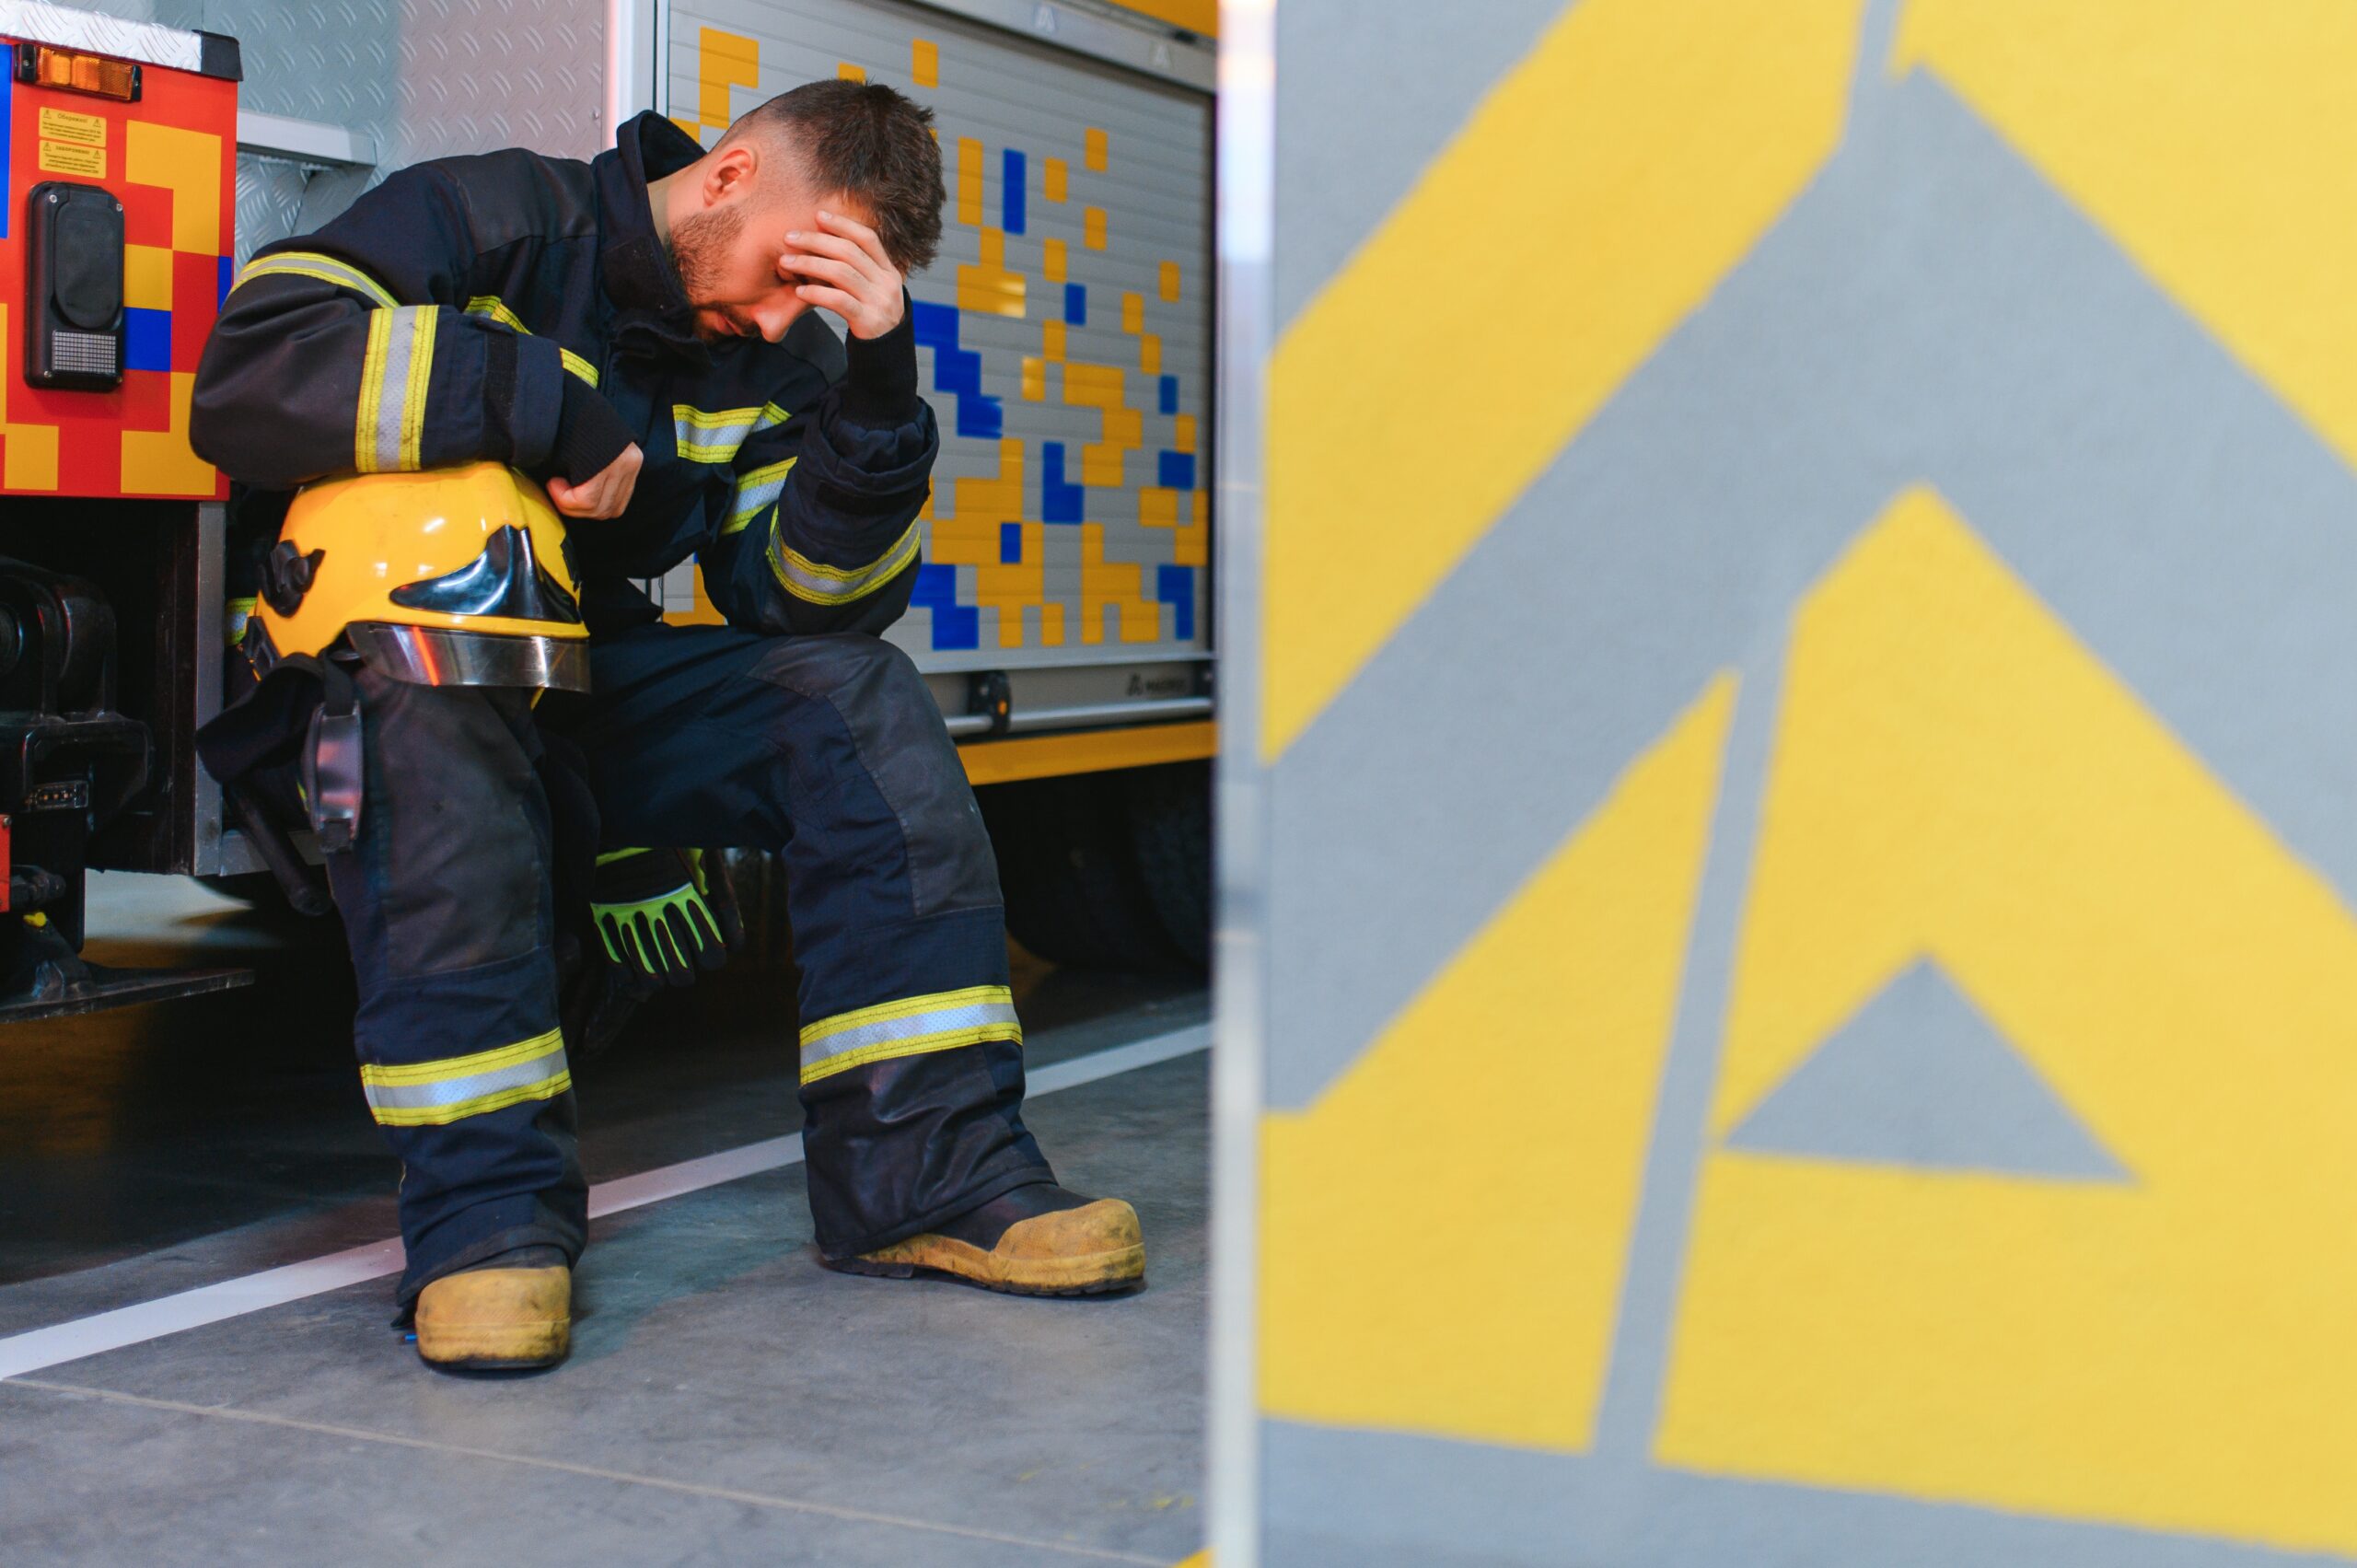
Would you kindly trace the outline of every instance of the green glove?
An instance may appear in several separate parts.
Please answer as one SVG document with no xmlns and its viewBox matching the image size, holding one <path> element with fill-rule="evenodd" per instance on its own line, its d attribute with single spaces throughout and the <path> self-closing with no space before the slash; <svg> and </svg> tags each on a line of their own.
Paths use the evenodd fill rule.
<svg viewBox="0 0 2357 1568">
<path fill-rule="evenodd" d="M 593 877 L 591 911 L 608 956 L 639 989 L 650 991 L 658 984 L 683 986 L 692 982 L 696 969 L 719 970 L 741 935 L 733 902 L 723 894 L 719 916 L 708 899 L 702 851 L 625 848 L 598 855 Z"/>
</svg>

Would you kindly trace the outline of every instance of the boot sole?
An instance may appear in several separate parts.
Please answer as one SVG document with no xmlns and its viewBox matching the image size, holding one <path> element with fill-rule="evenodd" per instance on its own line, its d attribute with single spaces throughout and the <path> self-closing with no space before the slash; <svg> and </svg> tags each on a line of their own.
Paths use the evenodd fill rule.
<svg viewBox="0 0 2357 1568">
<path fill-rule="evenodd" d="M 539 1370 L 555 1366 L 567 1359 L 570 1350 L 569 1325 L 552 1335 L 537 1336 L 540 1342 L 534 1344 L 529 1338 L 518 1345 L 512 1337 L 507 1344 L 483 1345 L 480 1338 L 472 1348 L 463 1342 L 448 1347 L 452 1353 L 438 1356 L 428 1353 L 422 1338 L 417 1345 L 420 1359 L 435 1370 L 463 1372 L 500 1372 Z"/>
<path fill-rule="evenodd" d="M 567 1358 L 564 1353 L 541 1357 L 507 1357 L 474 1356 L 438 1360 L 424 1356 L 421 1352 L 421 1361 L 435 1370 L 447 1372 L 495 1372 L 540 1370 L 555 1366 Z"/>
<path fill-rule="evenodd" d="M 1001 1294 L 1042 1297 L 1074 1297 L 1118 1294 L 1142 1288 L 1146 1282 L 1144 1268 L 1144 1249 L 1098 1256 L 1112 1260 L 1097 1277 L 1067 1283 L 1031 1283 L 981 1277 L 960 1271 L 904 1261 L 878 1260 L 856 1256 L 839 1260 L 820 1258 L 821 1266 L 834 1272 L 881 1278 L 906 1279 L 919 1277 L 938 1278 Z M 1135 1272 L 1120 1272 L 1134 1257 Z"/>
</svg>

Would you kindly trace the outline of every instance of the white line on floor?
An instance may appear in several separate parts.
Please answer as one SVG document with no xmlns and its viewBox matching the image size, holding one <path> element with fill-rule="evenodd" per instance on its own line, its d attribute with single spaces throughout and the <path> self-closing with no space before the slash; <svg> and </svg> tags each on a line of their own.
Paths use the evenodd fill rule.
<svg viewBox="0 0 2357 1568">
<path fill-rule="evenodd" d="M 282 1305 L 399 1272 L 404 1265 L 401 1243 L 395 1237 L 0 1339 L 0 1380 Z M 797 1163 L 804 1157 L 798 1132 L 692 1159 L 595 1186 L 589 1195 L 589 1216 L 598 1218 Z M 1164 1062 L 1209 1047 L 1211 1026 L 1199 1024 L 1028 1072 L 1027 1096 L 1033 1098 Z"/>
</svg>

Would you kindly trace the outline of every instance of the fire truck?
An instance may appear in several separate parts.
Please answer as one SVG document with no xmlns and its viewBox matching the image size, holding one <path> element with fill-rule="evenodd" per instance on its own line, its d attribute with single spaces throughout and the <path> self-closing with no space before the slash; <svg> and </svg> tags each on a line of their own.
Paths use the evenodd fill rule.
<svg viewBox="0 0 2357 1568">
<path fill-rule="evenodd" d="M 226 481 L 189 448 L 190 397 L 201 349 L 240 264 L 263 244 L 315 229 L 391 170 L 424 158 L 515 145 L 586 159 L 633 114 L 655 109 L 710 145 L 736 115 L 797 82 L 838 75 L 889 83 L 935 109 L 948 194 L 941 260 L 911 283 L 923 386 L 944 432 L 912 608 L 888 635 L 915 657 L 963 754 L 998 850 L 1012 932 L 1040 958 L 1068 964 L 1200 970 L 1209 949 L 1209 763 L 1214 746 L 1211 518 L 1213 1 L 1004 0 L 458 0 L 357 8 L 305 0 L 206 0 L 207 32 L 164 25 L 170 5 L 122 0 L 120 10 L 0 0 L 0 1017 L 32 1018 L 239 985 L 244 971 L 116 970 L 86 960 L 87 869 L 200 877 L 243 898 L 273 900 L 280 882 L 197 758 L 193 734 L 219 707 L 228 627 L 223 568 Z M 672 621 L 717 619 L 691 563 L 644 586 Z M 737 859 L 738 880 L 777 868 Z"/>
</svg>

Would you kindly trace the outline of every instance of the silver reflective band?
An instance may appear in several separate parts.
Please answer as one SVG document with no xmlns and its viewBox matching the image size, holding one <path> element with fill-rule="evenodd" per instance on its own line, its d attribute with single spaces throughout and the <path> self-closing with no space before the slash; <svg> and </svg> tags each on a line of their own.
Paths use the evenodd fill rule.
<svg viewBox="0 0 2357 1568">
<path fill-rule="evenodd" d="M 676 450 L 681 459 L 714 465 L 727 465 L 750 436 L 784 424 L 791 415 L 773 402 L 761 407 L 706 412 L 683 404 L 674 404 Z"/>
<path fill-rule="evenodd" d="M 993 1025 L 1015 1026 L 1018 1019 L 1012 1003 L 983 1002 L 961 1005 L 847 1028 L 820 1041 L 817 1050 L 808 1052 L 811 1062 L 883 1043 L 900 1041 L 921 1036 L 967 1030 Z"/>
<path fill-rule="evenodd" d="M 724 536 L 742 530 L 762 508 L 777 501 L 784 490 L 787 475 L 799 459 L 791 458 L 741 474 L 737 478 L 729 517 L 723 530 Z"/>
<path fill-rule="evenodd" d="M 435 307 L 400 307 L 371 313 L 368 344 L 364 355 L 358 412 L 359 440 L 355 466 L 360 472 L 409 471 L 418 468 L 437 316 Z"/>
<path fill-rule="evenodd" d="M 586 692 L 590 688 L 590 662 L 587 640 L 464 632 L 400 623 L 352 622 L 345 630 L 354 648 L 373 669 L 390 679 L 424 685 L 552 689 Z"/>
<path fill-rule="evenodd" d="M 878 588 L 917 556 L 920 545 L 917 525 L 913 524 L 877 561 L 861 568 L 839 569 L 815 563 L 786 546 L 773 525 L 769 555 L 773 573 L 782 587 L 796 598 L 824 606 L 851 602 Z"/>
<path fill-rule="evenodd" d="M 823 1020 L 802 1031 L 803 1082 L 874 1062 L 946 1050 L 993 1040 L 1021 1041 L 1020 1024 L 1007 987 L 991 986 L 887 1004 Z"/>
<path fill-rule="evenodd" d="M 570 1070 L 561 1047 L 550 1056 L 535 1058 L 463 1078 L 411 1085 L 364 1084 L 364 1093 L 372 1110 L 379 1113 L 452 1108 L 470 1100 L 505 1097 L 509 1091 L 537 1087 Z"/>
<path fill-rule="evenodd" d="M 365 1095 L 376 1121 L 388 1126 L 443 1125 L 520 1104 L 554 1098 L 571 1086 L 561 1028 L 554 1028 L 508 1046 L 421 1063 L 363 1063 L 360 1073 Z"/>
</svg>

